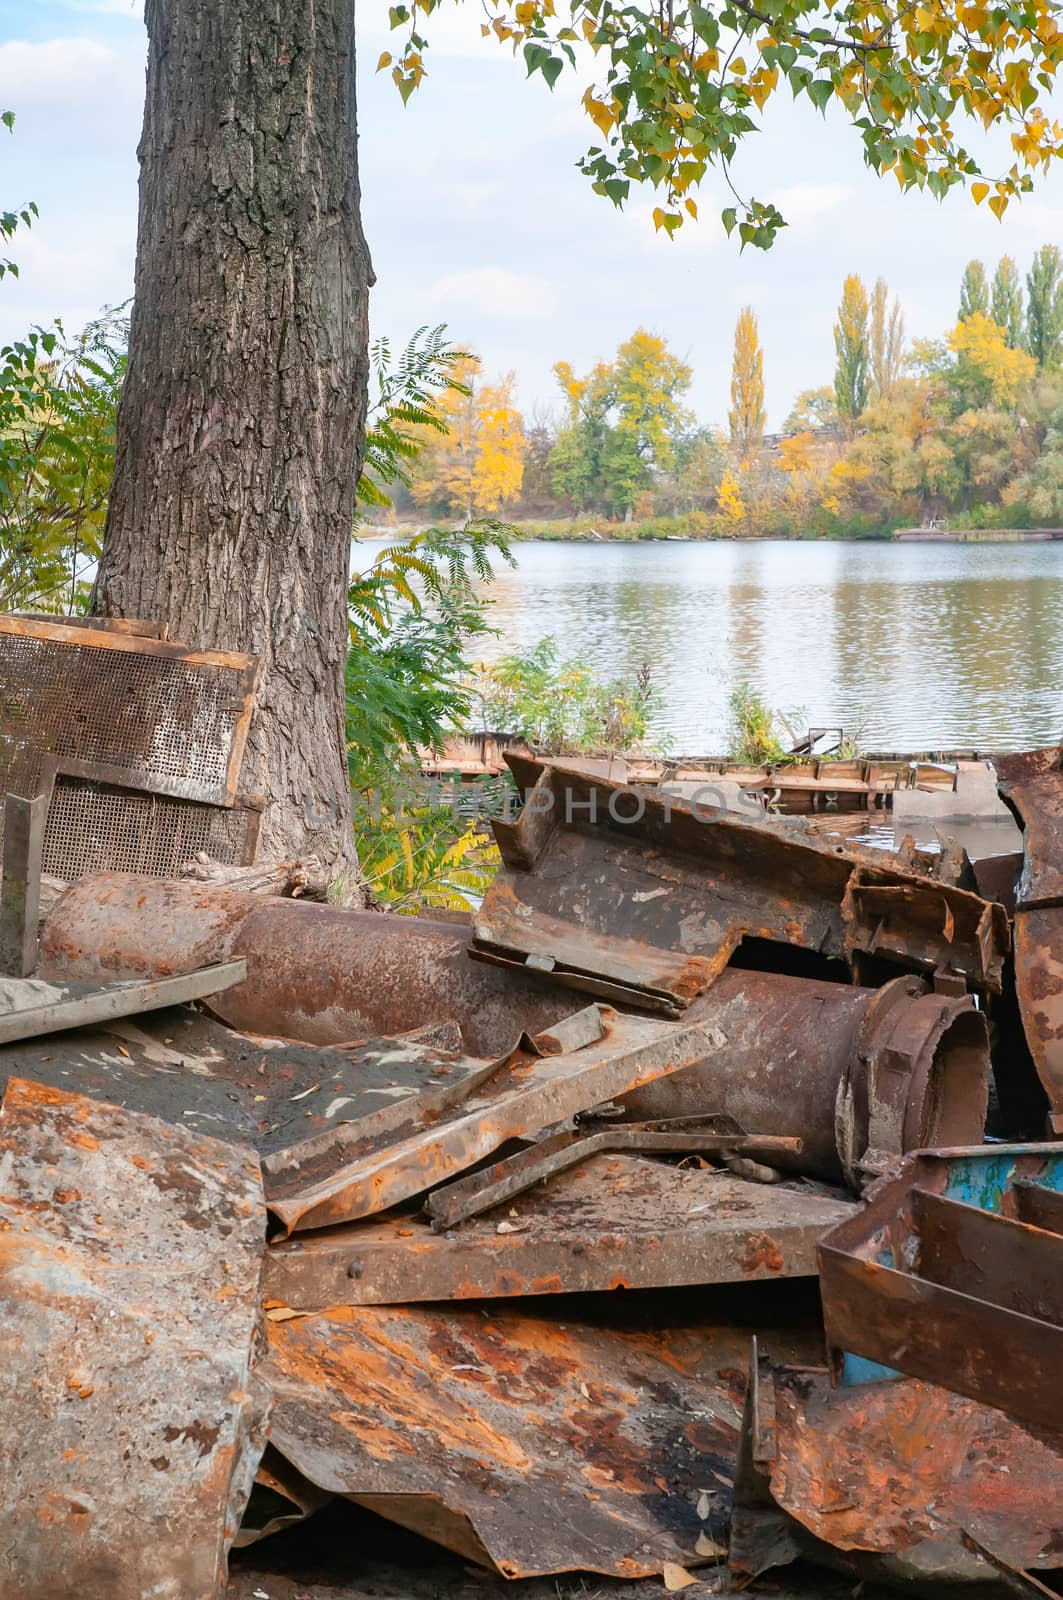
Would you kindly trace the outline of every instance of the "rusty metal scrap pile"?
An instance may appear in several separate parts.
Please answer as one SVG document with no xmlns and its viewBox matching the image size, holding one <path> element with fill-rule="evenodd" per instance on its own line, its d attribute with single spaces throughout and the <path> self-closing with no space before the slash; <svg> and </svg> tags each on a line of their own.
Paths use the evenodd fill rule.
<svg viewBox="0 0 1063 1600">
<path fill-rule="evenodd" d="M 517 821 L 496 824 L 504 865 L 470 927 L 330 907 L 128 870 L 129 817 L 90 833 L 96 871 L 71 882 L 35 929 L 43 837 L 59 860 L 58 780 L 151 795 L 157 751 L 174 805 L 234 808 L 254 664 L 224 661 L 244 696 L 202 727 L 220 782 L 193 792 L 171 724 L 206 691 L 181 680 L 183 699 L 130 717 L 143 754 L 123 767 L 119 746 L 84 756 L 56 713 L 39 739 L 32 695 L 4 692 L 18 725 L 0 728 L 11 771 L 36 775 L 7 807 L 0 945 L 10 977 L 0 981 L 0 1340 L 7 1377 L 0 1460 L 5 1531 L 0 1596 L 32 1600 L 67 1593 L 201 1600 L 223 1592 L 228 1556 L 345 1498 L 507 1578 L 568 1572 L 737 1583 L 800 1556 L 896 1582 L 1000 1581 L 1031 1595 L 1063 1560 L 1063 1143 L 1063 789 L 1063 751 L 997 759 L 1000 788 L 1025 827 L 1025 855 L 994 899 L 977 861 L 883 853 L 791 821 L 757 820 L 610 781 L 590 768 L 509 757 L 525 803 Z M 92 653 L 100 687 L 161 641 L 46 625 L 38 644 Z M 0 626 L 0 678 L 23 671 L 24 618 L 9 662 Z M 189 655 L 168 644 L 166 672 Z M 168 738 L 144 739 L 152 715 Z"/>
</svg>

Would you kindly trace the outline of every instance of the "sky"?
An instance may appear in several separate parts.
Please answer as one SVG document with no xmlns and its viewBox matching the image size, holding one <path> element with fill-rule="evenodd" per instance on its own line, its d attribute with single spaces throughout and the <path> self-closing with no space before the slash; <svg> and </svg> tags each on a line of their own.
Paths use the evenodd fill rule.
<svg viewBox="0 0 1063 1600">
<path fill-rule="evenodd" d="M 764 349 L 769 427 L 779 428 L 797 391 L 832 381 L 832 324 L 845 275 L 883 276 L 901 300 L 910 337 L 939 337 L 953 321 L 965 261 L 1010 253 L 1024 272 L 1040 243 L 1063 242 L 1063 167 L 1000 224 L 959 192 L 941 204 L 922 194 L 900 195 L 892 178 L 878 179 L 863 166 L 859 141 L 839 111 L 822 120 L 807 103 L 770 105 L 761 131 L 747 141 L 734 173 L 743 192 L 776 201 L 790 225 L 770 252 L 740 251 L 716 220 L 727 198 L 711 177 L 699 200 L 702 220 L 671 241 L 652 229 L 652 193 L 636 194 L 623 214 L 593 193 L 574 165 L 594 133 L 578 103 L 586 79 L 565 75 L 553 94 L 493 41 L 480 39 L 478 6 L 450 7 L 432 21 L 428 77 L 406 109 L 376 60 L 394 41 L 387 28 L 387 0 L 359 0 L 359 119 L 364 218 L 378 283 L 370 300 L 373 331 L 401 343 L 419 324 L 445 322 L 455 342 L 480 354 L 489 378 L 513 370 L 524 412 L 558 406 L 552 364 L 562 359 L 585 371 L 641 326 L 662 335 L 695 370 L 690 402 L 706 424 L 725 423 L 735 315 L 744 304 L 755 308 Z M 60 317 L 70 330 L 131 294 L 136 224 L 137 146 L 142 111 L 145 41 L 140 0 L 0 0 L 0 108 L 16 112 L 15 134 L 0 139 L 2 204 L 37 201 L 41 220 L 12 247 L 21 277 L 0 283 L 0 340 Z"/>
</svg>

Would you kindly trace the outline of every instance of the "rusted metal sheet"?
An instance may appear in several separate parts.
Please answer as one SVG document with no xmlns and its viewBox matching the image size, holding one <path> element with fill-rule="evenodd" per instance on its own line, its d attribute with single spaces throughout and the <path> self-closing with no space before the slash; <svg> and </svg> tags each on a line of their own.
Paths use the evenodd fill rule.
<svg viewBox="0 0 1063 1600">
<path fill-rule="evenodd" d="M 641 1124 L 608 1123 L 597 1127 L 592 1119 L 547 1135 L 497 1163 L 446 1184 L 428 1196 L 423 1207 L 438 1231 L 482 1214 L 598 1154 L 629 1153 L 652 1156 L 753 1156 L 768 1165 L 780 1155 L 800 1157 L 801 1140 L 790 1136 L 746 1134 L 732 1117 L 722 1114 L 702 1118 L 682 1117 Z"/>
<path fill-rule="evenodd" d="M 252 1371 L 265 1217 L 256 1156 L 120 1109 L 16 1079 L 9 1083 L 0 1120 L 0 1361 L 6 1376 L 0 1437 L 0 1515 L 4 1529 L 3 1594 L 13 1600 L 50 1600 L 71 1590 L 122 1600 L 213 1600 L 223 1584 L 226 1554 L 237 1528 L 264 1441 L 265 1403 Z"/>
<path fill-rule="evenodd" d="M 473 920 L 475 951 L 483 960 L 522 960 L 573 987 L 605 983 L 641 993 L 643 1006 L 674 1016 L 714 982 L 743 938 L 756 937 L 849 959 L 874 956 L 930 973 L 945 966 L 961 974 L 971 987 L 998 991 L 1010 939 L 1004 909 L 973 894 L 875 861 L 874 856 L 769 822 L 753 822 L 722 812 L 704 812 L 672 796 L 609 782 L 569 766 L 508 757 L 527 802 L 517 823 L 493 823 L 504 864 Z"/>
<path fill-rule="evenodd" d="M 291 1308 L 314 1311 L 341 1305 L 407 1304 L 438 1301 L 656 1288 L 806 1276 L 816 1273 L 815 1244 L 822 1232 L 853 1212 L 854 1202 L 803 1184 L 759 1185 L 712 1167 L 673 1166 L 634 1155 L 596 1155 L 552 1179 L 547 1187 L 520 1195 L 492 1214 L 465 1222 L 441 1238 L 421 1217 L 406 1216 L 337 1227 L 275 1244 L 266 1254 L 263 1294 Z"/>
<path fill-rule="evenodd" d="M 852 1555 L 875 1555 L 898 1577 L 986 1578 L 985 1570 L 963 1542 L 967 1532 L 1015 1568 L 1040 1570 L 1060 1567 L 1063 1548 L 1063 1455 L 1001 1412 L 916 1380 L 874 1382 L 843 1390 L 831 1389 L 827 1373 L 789 1369 L 775 1372 L 771 1396 L 770 1490 L 775 1503 L 825 1545 Z"/>
<path fill-rule="evenodd" d="M 140 619 L 74 615 L 21 611 L 12 614 L 12 619 L 54 625 L 58 623 L 67 628 L 81 628 L 125 634 L 154 639 L 167 639 L 170 627 L 167 623 Z"/>
<path fill-rule="evenodd" d="M 819 1248 L 825 1323 L 834 1371 L 843 1380 L 851 1371 L 849 1352 L 1004 1410 L 1039 1432 L 1051 1431 L 1063 1441 L 1063 1404 L 1058 1379 L 1063 1367 L 1063 1232 L 1052 1231 L 1050 1207 L 1063 1196 L 1063 1150 L 1053 1145 L 998 1145 L 965 1150 L 919 1152 L 905 1161 L 898 1176 L 883 1179 L 869 1192 L 867 1207 L 826 1234 Z M 1025 1220 L 1032 1208 L 1038 1224 Z"/>
<path fill-rule="evenodd" d="M 250 865 L 255 859 L 264 801 L 240 796 L 230 808 L 181 799 L 130 786 L 95 781 L 90 765 L 68 761 L 55 766 L 49 783 L 47 762 L 43 779 L 50 793 L 42 853 L 43 871 L 68 882 L 105 870 L 173 877 L 200 853 L 230 865 Z"/>
<path fill-rule="evenodd" d="M 42 932 L 41 974 L 57 980 L 164 975 L 223 960 L 247 958 L 249 979 L 214 1002 L 214 1013 L 237 1029 L 323 1044 L 384 1036 L 453 1018 L 460 1024 L 467 1052 L 485 1057 L 502 1055 L 522 1027 L 536 1034 L 573 1012 L 573 996 L 556 984 L 523 971 L 512 974 L 468 960 L 468 930 L 455 925 L 264 896 L 192 882 L 165 882 L 106 873 L 73 885 L 52 911 Z"/>
<path fill-rule="evenodd" d="M 1024 863 L 1015 896 L 1015 959 L 1016 983 L 1024 1030 L 1038 1074 L 1049 1098 L 1049 1115 L 1052 1132 L 1063 1135 L 1063 747 L 1051 747 L 998 758 L 997 765 L 1001 791 L 1017 811 L 1024 828 Z"/>
<path fill-rule="evenodd" d="M 115 1022 L 101 1028 L 0 1046 L 0 1091 L 9 1076 L 28 1077 L 58 1089 L 73 1090 L 226 1141 L 255 1146 L 263 1155 L 282 1151 L 336 1125 L 455 1082 L 483 1064 L 463 1058 L 443 1032 L 436 1030 L 339 1048 L 304 1046 L 289 1041 L 239 1034 L 192 1009 L 182 1008 Z"/>
<path fill-rule="evenodd" d="M 153 792 L 228 806 L 233 804 L 252 711 L 259 663 L 251 656 L 228 652 L 191 650 L 178 643 L 101 629 L 0 614 L 0 792 L 38 793 L 42 765 L 49 757 L 89 764 L 87 775 L 105 783 L 130 784 Z"/>
<path fill-rule="evenodd" d="M 190 1000 L 211 996 L 246 977 L 246 963 L 237 961 L 204 968 L 175 977 L 145 981 L 53 986 L 34 981 L 26 993 L 27 1005 L 10 1004 L 14 997 L 8 993 L 8 1007 L 0 1013 L 0 1044 L 50 1034 L 185 1003 Z"/>
<path fill-rule="evenodd" d="M 35 967 L 37 954 L 43 843 L 48 802 L 47 795 L 40 794 L 31 799 L 8 793 L 4 803 L 2 882 L 0 886 L 0 972 L 19 978 L 29 975 Z"/>
<path fill-rule="evenodd" d="M 983 1135 L 988 1091 L 989 1047 L 987 1025 L 970 998 L 933 995 L 916 976 L 899 977 L 877 990 L 769 973 L 729 969 L 686 1011 L 686 1018 L 712 1027 L 725 1041 L 715 1051 L 681 1074 L 625 1097 L 626 1114 L 634 1120 L 696 1115 L 723 1106 L 750 1132 L 795 1134 L 803 1140 L 800 1157 L 780 1156 L 778 1164 L 832 1181 L 857 1185 L 862 1175 L 887 1157 L 932 1143 L 975 1142 Z"/>
<path fill-rule="evenodd" d="M 462 1086 L 462 1096 L 447 1104 L 438 1091 L 400 1106 L 397 1116 L 385 1110 L 335 1128 L 263 1163 L 269 1210 L 287 1232 L 354 1220 L 386 1210 L 476 1165 L 510 1139 L 524 1138 L 704 1057 L 719 1041 L 711 1029 L 693 1025 L 673 1025 L 610 1013 L 607 1037 L 568 1054 L 537 1056 L 523 1049 L 496 1063 L 488 1063 Z"/>
<path fill-rule="evenodd" d="M 658 1296 L 651 1330 L 599 1328 L 572 1317 L 525 1316 L 512 1308 L 458 1308 L 360 1309 L 270 1323 L 266 1376 L 275 1399 L 271 1442 L 305 1476 L 510 1577 L 583 1570 L 628 1578 L 661 1572 L 664 1561 L 695 1562 L 699 1533 L 721 1536 L 726 1525 L 749 1334 L 747 1329 L 720 1327 L 672 1329 Z M 797 1322 L 791 1332 L 773 1335 L 773 1349 L 789 1345 L 797 1361 L 816 1349 L 815 1331 Z"/>
</svg>

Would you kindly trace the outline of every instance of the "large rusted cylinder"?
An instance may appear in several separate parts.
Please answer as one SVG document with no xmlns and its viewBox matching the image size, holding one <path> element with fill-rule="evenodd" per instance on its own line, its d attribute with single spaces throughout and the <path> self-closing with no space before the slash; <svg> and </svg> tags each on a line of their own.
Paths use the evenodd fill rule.
<svg viewBox="0 0 1063 1600">
<path fill-rule="evenodd" d="M 522 1029 L 539 1032 L 585 1003 L 585 997 L 547 980 L 469 959 L 469 931 L 462 926 L 323 906 L 202 885 L 105 874 L 75 884 L 59 901 L 46 922 L 41 945 L 41 976 L 79 979 L 172 974 L 215 961 L 246 957 L 249 978 L 209 1002 L 222 1020 L 244 1031 L 325 1043 L 395 1033 L 449 1019 L 459 1024 L 468 1053 L 494 1057 L 511 1047 Z M 628 1099 L 628 1113 L 639 1120 L 727 1111 L 751 1132 L 797 1135 L 805 1142 L 798 1170 L 830 1180 L 855 1182 L 861 1169 L 874 1168 L 876 1150 L 887 1156 L 927 1145 L 978 1143 L 984 1128 L 989 1061 L 986 1024 L 969 999 L 930 994 L 921 979 L 905 975 L 879 990 L 730 968 L 684 1015 L 713 1027 L 723 1041 L 714 1055 Z"/>
<path fill-rule="evenodd" d="M 545 1030 L 586 1002 L 580 995 L 523 974 L 469 959 L 469 930 L 458 925 L 272 897 L 202 884 L 103 874 L 77 882 L 58 902 L 45 924 L 40 951 L 41 976 L 76 978 L 153 976 L 184 972 L 207 963 L 247 957 L 248 980 L 210 1000 L 211 1009 L 227 1024 L 244 1031 L 322 1044 L 390 1034 L 449 1019 L 459 1022 L 467 1052 L 492 1057 L 512 1048 L 522 1029 Z"/>
<path fill-rule="evenodd" d="M 716 1029 L 727 1041 L 715 1055 L 629 1095 L 624 1103 L 631 1120 L 683 1117 L 726 1110 L 750 1132 L 799 1135 L 805 1147 L 794 1165 L 806 1174 L 853 1183 L 876 1164 L 876 1150 L 886 1157 L 925 1146 L 980 1143 L 983 1137 L 988 1095 L 989 1049 L 987 1024 L 969 997 L 933 995 L 919 978 L 903 976 L 877 990 L 761 972 L 728 969 L 684 1015 Z"/>
</svg>

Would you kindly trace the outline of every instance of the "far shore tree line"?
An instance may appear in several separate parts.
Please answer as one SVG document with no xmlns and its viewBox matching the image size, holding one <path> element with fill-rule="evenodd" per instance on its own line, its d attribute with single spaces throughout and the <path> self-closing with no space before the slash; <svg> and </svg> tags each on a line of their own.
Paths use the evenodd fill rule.
<svg viewBox="0 0 1063 1600">
<path fill-rule="evenodd" d="M 834 384 L 798 394 L 778 435 L 766 432 L 765 373 L 772 355 L 762 347 L 754 309 L 742 308 L 735 326 L 729 410 L 725 427 L 700 423 L 687 403 L 694 373 L 661 336 L 641 328 L 585 374 L 557 362 L 558 404 L 523 416 L 517 406 L 515 372 L 488 382 L 476 355 L 464 355 L 453 370 L 460 385 L 439 397 L 448 432 L 423 429 L 409 488 L 395 495 L 394 518 L 502 516 L 548 538 L 599 532 L 612 537 L 874 536 L 932 520 L 985 527 L 1056 526 L 1063 522 L 1063 252 L 1049 243 L 1035 253 L 1024 275 L 1007 254 L 991 268 L 972 260 L 958 288 L 956 323 L 937 339 L 908 340 L 901 306 L 882 278 L 869 287 L 856 274 L 845 278 L 834 326 Z"/>
</svg>

